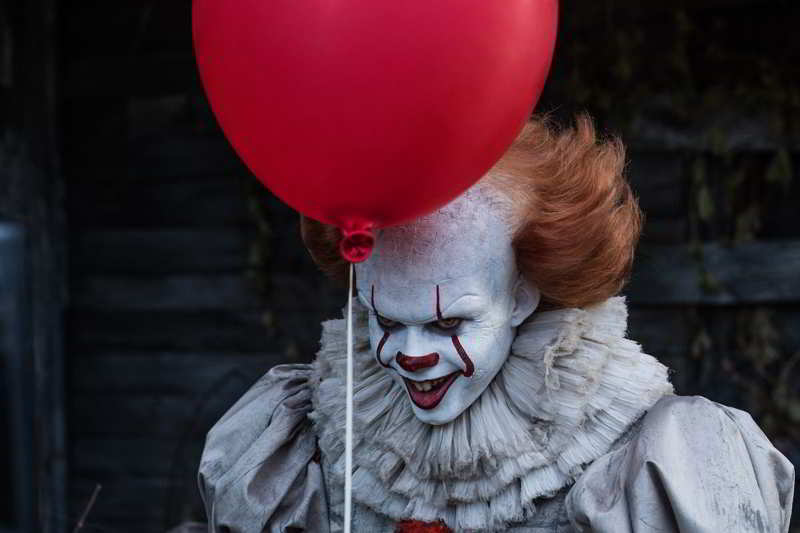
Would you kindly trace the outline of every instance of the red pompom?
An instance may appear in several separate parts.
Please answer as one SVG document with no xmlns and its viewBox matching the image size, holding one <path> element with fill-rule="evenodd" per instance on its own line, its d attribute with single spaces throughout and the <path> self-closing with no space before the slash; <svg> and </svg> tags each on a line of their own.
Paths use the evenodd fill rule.
<svg viewBox="0 0 800 533">
<path fill-rule="evenodd" d="M 414 520 L 405 520 L 398 523 L 395 533 L 452 533 L 452 530 L 441 521 L 433 522 L 425 522 Z"/>
</svg>

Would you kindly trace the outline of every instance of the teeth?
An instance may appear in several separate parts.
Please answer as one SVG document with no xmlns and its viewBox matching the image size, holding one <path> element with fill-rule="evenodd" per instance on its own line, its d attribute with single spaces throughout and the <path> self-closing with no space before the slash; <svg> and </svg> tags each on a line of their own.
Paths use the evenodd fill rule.
<svg viewBox="0 0 800 533">
<path fill-rule="evenodd" d="M 411 381 L 412 384 L 417 391 L 424 392 L 428 392 L 433 388 L 439 385 L 445 381 L 444 377 L 432 380 L 418 381 Z"/>
</svg>

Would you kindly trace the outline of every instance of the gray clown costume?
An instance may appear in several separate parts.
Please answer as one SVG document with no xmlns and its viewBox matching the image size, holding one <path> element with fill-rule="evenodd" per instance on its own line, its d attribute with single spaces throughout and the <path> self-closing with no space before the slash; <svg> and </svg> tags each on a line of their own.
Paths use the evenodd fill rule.
<svg viewBox="0 0 800 533">
<path fill-rule="evenodd" d="M 475 531 L 651 533 L 788 532 L 795 474 L 792 465 L 773 447 L 748 414 L 701 398 L 674 396 L 665 367 L 626 337 L 627 313 L 624 298 L 615 297 L 593 307 L 535 312 L 521 325 L 504 366 L 479 399 L 451 423 L 434 427 L 415 419 L 403 390 L 372 357 L 367 331 L 367 310 L 355 300 L 355 429 L 353 491 L 353 531 L 376 532 L 393 531 L 398 520 L 442 521 L 454 531 Z M 313 365 L 279 365 L 258 381 L 209 432 L 200 467 L 199 482 L 212 532 L 249 532 L 341 531 L 343 496 L 345 322 L 335 319 L 325 323 L 320 350 Z"/>
<path fill-rule="evenodd" d="M 427 528 L 459 532 L 734 533 L 787 533 L 794 490 L 794 468 L 771 444 L 748 414 L 701 398 L 675 396 L 666 368 L 627 336 L 627 306 L 615 282 L 577 308 L 557 301 L 547 280 L 536 275 L 557 262 L 539 247 L 528 264 L 518 228 L 536 228 L 548 213 L 554 213 L 553 242 L 568 249 L 568 260 L 560 258 L 553 275 L 571 287 L 587 288 L 574 280 L 582 274 L 593 283 L 605 279 L 591 259 L 610 249 L 619 266 L 632 256 L 635 238 L 613 245 L 623 233 L 620 223 L 638 214 L 622 174 L 624 161 L 619 144 L 598 144 L 587 118 L 573 132 L 554 138 L 540 122 L 530 122 L 502 161 L 480 182 L 439 210 L 404 224 L 381 229 L 371 258 L 358 265 L 353 308 L 354 357 L 353 532 L 423 531 Z M 344 528 L 346 321 L 324 322 L 320 349 L 312 365 L 279 365 L 257 382 L 209 431 L 199 470 L 199 483 L 212 533 L 338 532 Z M 540 306 L 545 288 L 553 302 Z M 564 201 L 580 198 L 578 211 Z M 579 233 L 563 234 L 571 223 Z M 565 270 L 570 261 L 579 269 Z"/>
</svg>

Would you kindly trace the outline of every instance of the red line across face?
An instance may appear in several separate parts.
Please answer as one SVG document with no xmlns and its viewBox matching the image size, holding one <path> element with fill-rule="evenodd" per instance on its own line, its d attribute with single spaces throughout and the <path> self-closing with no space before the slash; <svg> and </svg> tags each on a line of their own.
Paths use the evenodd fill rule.
<svg viewBox="0 0 800 533">
<path fill-rule="evenodd" d="M 390 368 L 390 366 L 384 363 L 381 359 L 381 352 L 391 333 L 389 330 L 385 330 L 383 336 L 379 342 L 376 351 L 376 359 L 379 364 L 385 368 Z M 374 296 L 375 292 L 374 283 L 371 287 L 371 304 L 374 312 L 377 316 L 378 313 L 375 305 Z"/>
<path fill-rule="evenodd" d="M 474 365 L 466 351 L 461 344 L 457 335 L 452 335 L 451 340 L 457 352 L 465 365 L 465 369 L 463 372 L 464 377 L 471 377 L 474 372 Z M 440 308 L 440 291 L 438 283 L 436 286 L 436 313 L 439 320 L 444 320 Z"/>
</svg>

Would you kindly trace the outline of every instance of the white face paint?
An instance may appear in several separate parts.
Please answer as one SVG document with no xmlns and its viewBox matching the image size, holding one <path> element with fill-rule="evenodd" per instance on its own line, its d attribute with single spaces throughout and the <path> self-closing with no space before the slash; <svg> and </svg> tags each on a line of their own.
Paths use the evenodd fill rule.
<svg viewBox="0 0 800 533">
<path fill-rule="evenodd" d="M 519 275 L 512 246 L 509 225 L 505 219 L 503 205 L 484 188 L 474 188 L 441 210 L 410 224 L 381 231 L 371 258 L 356 267 L 359 299 L 370 309 L 370 338 L 373 354 L 405 389 L 417 417 L 425 423 L 442 424 L 452 421 L 479 397 L 506 361 L 517 327 L 534 311 L 539 301 L 539 293 Z"/>
</svg>

